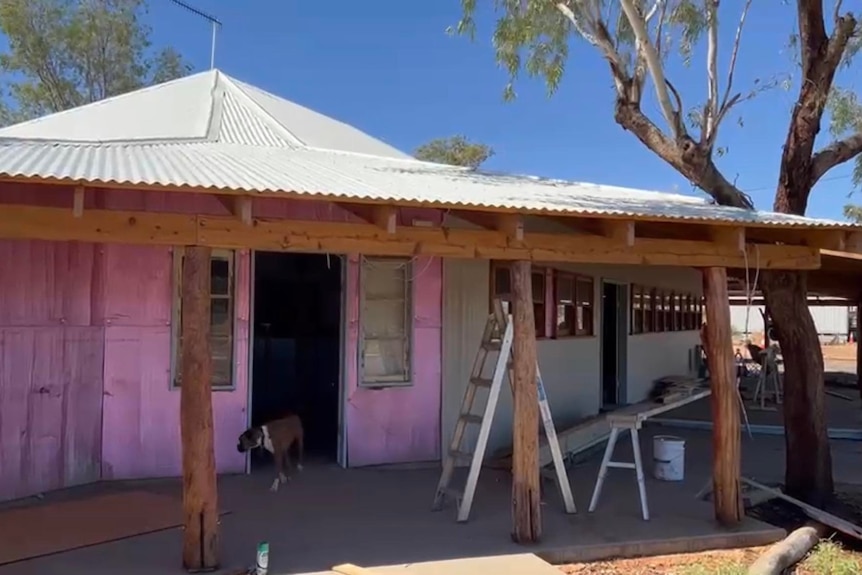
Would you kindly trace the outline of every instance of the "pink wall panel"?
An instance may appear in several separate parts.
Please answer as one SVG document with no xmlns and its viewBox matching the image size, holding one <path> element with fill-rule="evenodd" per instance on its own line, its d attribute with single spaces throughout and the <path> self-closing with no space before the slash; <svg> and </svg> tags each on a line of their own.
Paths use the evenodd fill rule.
<svg viewBox="0 0 862 575">
<path fill-rule="evenodd" d="M 180 456 L 179 427 L 179 395 L 169 389 L 171 336 L 170 326 L 119 326 L 105 328 L 104 401 L 102 474 L 104 479 L 121 479 L 178 475 Z"/>
<path fill-rule="evenodd" d="M 71 208 L 73 204 L 73 187 L 66 185 L 48 185 L 36 184 L 4 183 L 0 188 L 0 204 L 27 204 L 45 207 L 66 207 Z"/>
<path fill-rule="evenodd" d="M 172 261 L 170 250 L 162 247 L 0 241 L 0 326 L 96 326 L 100 348 L 87 353 L 105 360 L 98 386 L 104 385 L 101 468 L 105 478 L 146 477 L 179 474 L 179 392 L 169 388 Z M 357 387 L 358 297 L 358 259 L 354 256 L 349 264 L 345 380 L 347 398 L 346 419 L 350 465 L 437 459 L 439 455 L 441 269 L 440 260 L 418 259 L 413 271 L 422 278 L 414 283 L 413 386 L 377 391 Z M 236 328 L 236 390 L 213 393 L 217 465 L 221 472 L 243 471 L 245 459 L 235 451 L 235 437 L 244 429 L 247 419 L 250 259 L 248 252 L 238 256 L 238 290 Z M 227 215 L 229 210 L 217 199 L 208 195 L 120 190 L 92 190 L 85 203 L 90 208 Z M 255 198 L 254 216 L 355 222 L 356 216 L 328 202 Z M 12 186 L 0 188 L 0 202 L 71 207 L 72 195 L 70 186 Z M 99 377 L 93 377 L 90 362 L 65 366 L 51 359 L 38 369 L 81 372 L 91 394 Z M 415 219 L 440 221 L 439 211 L 404 208 L 398 217 L 403 226 Z M 20 421 L 10 416 L 0 423 L 0 435 L 17 432 Z M 0 393 L 23 394 L 19 375 L 7 375 L 18 383 L 0 388 Z M 44 341 L 38 345 L 47 346 L 51 358 L 65 346 Z M 16 359 L 13 369 L 26 372 L 29 368 Z M 47 446 L 51 433 L 39 431 Z M 76 414 L 69 425 L 78 426 L 81 420 Z M 67 470 L 79 464 L 62 463 Z M 11 446 L 9 457 L 19 457 Z M 50 402 L 38 409 L 55 408 Z M 45 375 L 49 380 L 66 376 Z M 32 454 L 43 453 L 34 446 Z"/>
<path fill-rule="evenodd" d="M 4 327 L 0 329 L 0 500 L 13 499 L 49 490 L 99 480 L 101 403 L 102 329 L 98 327 Z"/>
<path fill-rule="evenodd" d="M 439 460 L 441 383 L 441 295 L 442 269 L 441 260 L 434 258 L 418 258 L 413 265 L 414 330 L 413 335 L 413 380 L 411 386 L 376 390 L 359 387 L 358 348 L 360 326 L 359 309 L 359 256 L 351 255 L 348 260 L 347 283 L 348 294 L 346 314 L 347 322 L 345 385 L 347 396 L 346 421 L 347 427 L 348 463 L 351 467 L 387 463 Z"/>
<path fill-rule="evenodd" d="M 138 314 L 140 325 L 127 325 L 131 321 L 124 316 L 126 324 L 106 327 L 105 362 L 105 390 L 102 473 L 105 479 L 120 479 L 171 476 L 181 474 L 181 457 L 179 411 L 179 391 L 170 387 L 171 328 L 169 322 Z M 236 438 L 246 426 L 249 290 L 249 257 L 247 251 L 237 255 L 237 274 L 238 288 L 235 355 L 236 361 L 236 390 L 213 392 L 216 464 L 219 473 L 235 473 L 244 471 L 245 458 L 235 450 Z M 151 310 L 166 310 L 170 318 L 171 274 L 155 273 L 157 269 L 171 268 L 171 254 L 164 260 L 164 248 L 132 247 L 111 245 L 106 247 L 108 252 L 116 250 L 140 262 L 150 262 L 149 268 L 142 266 L 137 276 L 150 279 L 152 293 L 161 294 L 166 300 L 159 302 L 151 295 Z M 122 309 L 134 309 L 133 302 L 119 301 L 114 303 Z M 107 315 L 113 318 L 116 307 L 108 306 Z M 109 279 L 120 271 L 108 270 Z M 134 274 L 134 270 L 123 269 L 121 273 Z M 135 249 L 139 253 L 129 254 L 127 249 Z M 134 282 L 134 276 L 123 281 Z M 135 297 L 133 290 L 128 297 Z M 153 278 L 162 278 L 161 283 Z"/>
<path fill-rule="evenodd" d="M 91 325 L 91 302 L 90 297 L 94 271 L 94 245 L 84 243 L 6 240 L 0 240 L 0 326 Z"/>
<path fill-rule="evenodd" d="M 101 305 L 105 326 L 165 326 L 170 325 L 172 313 L 172 293 L 173 263 L 172 248 L 111 244 L 102 246 L 101 250 L 104 263 L 105 286 Z"/>
<path fill-rule="evenodd" d="M 0 499 L 5 500 L 60 487 L 99 480 L 103 339 L 102 326 L 93 325 L 92 287 L 99 276 L 97 246 L 83 243 L 0 240 Z"/>
</svg>

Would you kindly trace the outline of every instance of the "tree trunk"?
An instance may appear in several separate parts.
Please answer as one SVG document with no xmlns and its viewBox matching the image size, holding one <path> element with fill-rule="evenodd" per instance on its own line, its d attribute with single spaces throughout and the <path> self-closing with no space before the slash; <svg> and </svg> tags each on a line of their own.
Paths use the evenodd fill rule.
<svg viewBox="0 0 862 575">
<path fill-rule="evenodd" d="M 184 525 L 182 559 L 184 569 L 194 572 L 218 569 L 218 507 L 217 484 L 214 450 L 214 432 L 211 393 L 210 312 L 210 249 L 203 247 L 186 247 L 182 267 L 182 333 L 180 411 L 183 481 L 183 507 Z"/>
<path fill-rule="evenodd" d="M 831 498 L 834 489 L 830 446 L 828 440 L 825 407 L 824 369 L 822 352 L 814 323 L 807 302 L 807 279 L 804 272 L 764 271 L 761 275 L 761 288 L 771 315 L 784 362 L 784 411 L 786 456 L 785 489 L 787 494 L 820 508 Z"/>
<path fill-rule="evenodd" d="M 740 413 L 736 385 L 736 372 L 734 362 L 726 270 L 722 268 L 705 268 L 703 272 L 703 288 L 705 299 L 707 320 L 702 333 L 702 343 L 706 351 L 710 376 L 712 418 L 714 509 L 716 521 L 727 527 L 738 525 L 742 517 L 740 486 L 741 447 L 740 442 Z"/>
<path fill-rule="evenodd" d="M 530 543 L 539 541 L 542 533 L 540 499 L 539 448 L 539 416 L 536 366 L 537 356 L 530 261 L 516 261 L 511 264 L 514 299 L 513 384 L 514 394 L 513 443 L 513 458 L 512 463 L 513 485 L 512 501 L 513 523 L 512 539 L 519 543 Z"/>
</svg>

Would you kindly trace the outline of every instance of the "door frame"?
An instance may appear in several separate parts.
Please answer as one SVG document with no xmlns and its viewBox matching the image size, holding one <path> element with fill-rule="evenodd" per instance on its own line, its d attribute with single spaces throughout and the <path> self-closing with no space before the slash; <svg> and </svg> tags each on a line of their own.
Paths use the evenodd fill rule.
<svg viewBox="0 0 862 575">
<path fill-rule="evenodd" d="M 340 269 L 340 291 L 339 354 L 337 439 L 336 460 L 339 467 L 347 467 L 347 447 L 345 421 L 345 403 L 347 396 L 345 389 L 346 384 L 345 353 L 347 286 L 347 257 L 339 254 L 324 254 L 329 258 L 336 258 Z M 248 284 L 250 292 L 249 299 L 248 362 L 246 412 L 246 427 L 250 427 L 252 423 L 252 406 L 254 357 L 255 309 L 256 257 L 258 252 L 265 253 L 271 253 L 265 250 L 249 250 L 250 263 L 249 268 L 250 277 Z M 245 471 L 247 475 L 251 473 L 251 460 L 250 453 L 246 453 Z M 291 255 L 322 255 L 302 252 Z"/>
<path fill-rule="evenodd" d="M 628 403 L 627 351 L 628 338 L 630 283 L 613 279 L 601 278 L 599 284 L 601 307 L 599 311 L 600 320 L 599 349 L 600 396 L 602 409 L 624 406 Z M 603 399 L 604 389 L 604 331 L 605 327 L 604 306 L 604 288 L 606 284 L 615 286 L 617 295 L 616 299 L 617 309 L 617 332 L 616 342 L 617 380 L 616 403 L 612 405 L 605 405 Z"/>
</svg>

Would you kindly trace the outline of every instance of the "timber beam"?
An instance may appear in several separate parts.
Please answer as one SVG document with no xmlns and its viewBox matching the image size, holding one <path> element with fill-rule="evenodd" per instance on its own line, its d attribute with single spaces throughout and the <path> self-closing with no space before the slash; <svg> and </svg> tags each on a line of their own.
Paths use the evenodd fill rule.
<svg viewBox="0 0 862 575">
<path fill-rule="evenodd" d="M 519 242 L 524 241 L 525 226 L 523 217 L 517 214 L 495 213 L 460 210 L 456 210 L 449 213 L 455 217 L 485 229 L 497 231 L 504 233 L 508 238 Z"/>
<path fill-rule="evenodd" d="M 395 234 L 398 226 L 398 212 L 397 208 L 391 206 L 341 203 L 335 203 L 335 205 L 348 212 L 367 223 L 371 224 L 385 231 L 389 234 Z"/>
<path fill-rule="evenodd" d="M 635 245 L 636 237 L 636 226 L 635 221 L 631 220 L 597 219 L 580 219 L 565 217 L 555 217 L 553 220 L 578 233 L 603 237 L 611 240 L 615 243 L 627 247 L 631 247 Z"/>
<path fill-rule="evenodd" d="M 737 249 L 712 242 L 639 238 L 632 247 L 616 239 L 599 236 L 579 236 L 567 234 L 525 233 L 520 242 L 499 231 L 403 226 L 391 233 L 374 224 L 254 218 L 249 226 L 235 217 L 104 210 L 87 210 L 78 218 L 67 209 L 5 204 L 0 212 L 0 238 L 162 245 L 194 245 L 218 248 L 319 253 L 361 253 L 384 256 L 428 256 L 550 262 L 594 263 L 699 267 L 745 267 L 745 258 Z M 817 269 L 820 265 L 820 250 L 806 246 L 764 245 L 756 246 L 759 269 Z M 752 246 L 748 244 L 748 261 L 753 263 L 755 255 Z"/>
<path fill-rule="evenodd" d="M 723 245 L 741 252 L 745 251 L 746 241 L 746 232 L 744 228 L 738 227 L 727 226 L 725 227 L 715 227 L 711 229 L 711 238 L 717 243 Z"/>
<path fill-rule="evenodd" d="M 253 207 L 252 198 L 247 196 L 216 196 L 221 204 L 232 214 L 241 221 L 244 225 L 251 225 L 253 216 Z"/>
<path fill-rule="evenodd" d="M 86 189 L 82 186 L 78 186 L 74 189 L 73 196 L 72 211 L 74 217 L 79 218 L 83 216 L 85 206 L 86 194 Z"/>
</svg>

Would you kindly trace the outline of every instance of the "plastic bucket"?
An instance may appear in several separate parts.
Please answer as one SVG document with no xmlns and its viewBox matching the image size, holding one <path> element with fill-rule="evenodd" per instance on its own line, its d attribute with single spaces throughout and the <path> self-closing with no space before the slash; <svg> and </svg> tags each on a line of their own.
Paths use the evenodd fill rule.
<svg viewBox="0 0 862 575">
<path fill-rule="evenodd" d="M 658 435 L 653 437 L 653 452 L 654 474 L 654 478 L 664 481 L 682 481 L 684 477 L 685 443 L 684 439 L 679 437 Z"/>
</svg>

